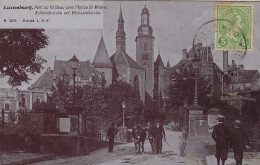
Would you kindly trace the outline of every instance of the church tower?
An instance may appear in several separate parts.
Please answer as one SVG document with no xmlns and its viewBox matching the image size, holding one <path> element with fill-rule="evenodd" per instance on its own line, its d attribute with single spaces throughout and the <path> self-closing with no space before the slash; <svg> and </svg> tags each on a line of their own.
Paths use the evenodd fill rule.
<svg viewBox="0 0 260 165">
<path fill-rule="evenodd" d="M 122 15 L 121 4 L 120 7 L 120 11 L 118 21 L 118 28 L 116 34 L 116 49 L 117 53 L 118 51 L 122 51 L 125 52 L 126 40 L 124 28 L 124 20 Z"/>
<path fill-rule="evenodd" d="M 153 98 L 154 80 L 154 43 L 153 30 L 151 26 L 150 27 L 150 22 L 149 18 L 150 16 L 149 11 L 146 7 L 146 6 L 142 9 L 141 18 L 141 24 L 138 28 L 138 35 L 136 38 L 136 60 L 140 67 L 141 66 L 144 70 L 145 68 L 145 89 L 146 93 L 151 97 L 149 98 Z"/>
</svg>

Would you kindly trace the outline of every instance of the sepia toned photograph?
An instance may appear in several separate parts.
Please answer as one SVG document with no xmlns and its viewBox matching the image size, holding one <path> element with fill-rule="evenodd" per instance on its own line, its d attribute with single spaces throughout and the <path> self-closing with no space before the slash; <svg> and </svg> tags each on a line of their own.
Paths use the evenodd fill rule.
<svg viewBox="0 0 260 165">
<path fill-rule="evenodd" d="M 74 11 L 74 13 L 84 13 L 90 18 L 91 13 L 98 13 L 102 19 L 96 20 L 103 23 L 103 28 L 76 28 L 75 24 L 61 28 L 4 28 L 0 28 L 0 165 L 23 165 L 27 164 L 44 165 L 94 165 L 145 164 L 184 165 L 260 165 L 260 23 L 257 19 L 260 14 L 260 2 L 237 2 L 231 3 L 209 2 L 151 1 L 105 1 L 95 7 L 99 11 Z M 40 23 L 53 23 L 52 17 L 48 18 L 49 11 L 45 11 L 43 7 L 37 6 L 45 16 Z M 61 14 L 64 7 L 53 4 L 52 8 Z M 32 19 L 26 18 L 27 22 L 35 23 L 41 19 L 36 17 Z M 91 9 L 82 2 L 81 10 Z M 80 24 L 85 20 L 77 19 L 76 14 L 72 17 Z M 3 6 L 11 10 L 11 6 Z M 35 6 L 31 6 L 30 10 L 34 10 Z M 16 8 L 27 8 L 12 6 Z"/>
</svg>

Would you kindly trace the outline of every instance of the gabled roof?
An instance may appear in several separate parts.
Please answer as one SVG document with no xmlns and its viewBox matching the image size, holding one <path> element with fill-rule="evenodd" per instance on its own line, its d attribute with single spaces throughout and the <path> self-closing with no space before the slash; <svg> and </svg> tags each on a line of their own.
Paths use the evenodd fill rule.
<svg viewBox="0 0 260 165">
<path fill-rule="evenodd" d="M 108 53 L 104 42 L 103 37 L 101 37 L 99 45 L 93 61 L 93 64 L 95 68 L 112 68 L 113 66 L 108 55 Z"/>
<path fill-rule="evenodd" d="M 160 53 L 157 57 L 155 64 L 157 66 L 162 65 L 164 68 L 164 64 L 161 58 Z"/>
<path fill-rule="evenodd" d="M 48 67 L 47 71 L 46 71 L 37 79 L 35 83 L 31 85 L 32 86 L 28 88 L 30 89 L 41 88 L 41 89 L 45 88 L 47 89 L 51 89 L 53 85 L 53 70 L 50 70 Z"/>
<path fill-rule="evenodd" d="M 111 62 L 115 65 L 121 64 L 126 65 L 130 67 L 135 68 L 142 69 L 129 55 L 122 51 L 118 51 L 112 55 L 110 59 L 111 59 Z"/>
</svg>

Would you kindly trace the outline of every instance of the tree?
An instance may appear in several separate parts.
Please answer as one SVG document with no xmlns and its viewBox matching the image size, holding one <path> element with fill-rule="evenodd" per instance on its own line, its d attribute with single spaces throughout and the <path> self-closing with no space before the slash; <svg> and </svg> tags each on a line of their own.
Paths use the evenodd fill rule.
<svg viewBox="0 0 260 165">
<path fill-rule="evenodd" d="M 114 82 L 114 83 L 107 87 L 101 86 L 99 84 L 93 85 L 88 85 L 83 88 L 83 96 L 80 102 L 81 106 L 84 108 L 83 115 L 85 122 L 90 121 L 94 121 L 95 133 L 96 135 L 100 129 L 107 129 L 107 127 L 111 122 L 115 122 L 119 125 L 122 125 L 122 112 L 123 114 L 122 105 L 123 100 L 126 102 L 125 115 L 126 118 L 134 118 L 134 120 L 141 120 L 141 116 L 143 109 L 143 104 L 137 91 L 136 91 L 128 84 L 122 81 Z"/>
<path fill-rule="evenodd" d="M 138 116 L 140 120 L 140 114 L 141 116 L 144 107 L 139 95 L 138 91 L 134 90 L 131 85 L 130 85 L 123 81 L 117 81 L 119 82 L 115 82 L 108 87 L 106 88 L 105 99 L 108 106 L 108 107 L 106 111 L 106 115 L 109 119 L 116 120 L 122 120 L 122 112 L 123 114 L 122 107 L 122 102 L 124 101 L 126 102 L 125 115 L 125 116 L 134 117 L 138 120 Z"/>
<path fill-rule="evenodd" d="M 65 105 L 72 104 L 73 96 L 73 92 L 74 88 L 71 84 L 70 86 L 70 80 L 68 75 L 67 74 L 63 74 L 62 77 L 58 78 L 56 81 L 56 86 L 53 86 L 52 91 L 51 100 L 52 98 L 52 103 L 55 103 L 55 107 L 62 111 L 65 110 L 64 107 Z M 75 89 L 75 102 L 77 102 L 79 103 L 82 98 L 83 94 L 83 88 L 80 86 L 76 86 Z"/>
<path fill-rule="evenodd" d="M 21 85 L 22 82 L 28 82 L 29 78 L 28 73 L 34 74 L 36 73 L 40 73 L 40 70 L 43 69 L 43 64 L 47 61 L 36 53 L 41 49 L 44 48 L 49 44 L 48 37 L 45 33 L 43 29 L 2 29 L 0 32 L 0 74 L 3 76 L 8 76 L 9 78 L 8 83 L 13 86 Z"/>
<path fill-rule="evenodd" d="M 192 105 L 194 103 L 195 87 L 195 70 L 192 66 L 191 64 L 187 65 L 184 65 L 180 66 L 180 68 L 172 73 L 173 81 L 170 85 L 167 92 L 168 98 L 166 101 L 166 111 L 174 111 L 169 113 L 173 114 L 173 119 L 176 123 L 183 119 L 185 113 L 181 112 L 183 110 L 179 108 L 179 107 L 183 106 L 185 101 L 188 105 Z M 210 100 L 207 95 L 211 92 L 211 91 L 210 87 L 205 79 L 199 74 L 197 74 L 197 83 L 198 101 L 199 105 L 203 106 L 208 107 L 210 103 Z"/>
</svg>

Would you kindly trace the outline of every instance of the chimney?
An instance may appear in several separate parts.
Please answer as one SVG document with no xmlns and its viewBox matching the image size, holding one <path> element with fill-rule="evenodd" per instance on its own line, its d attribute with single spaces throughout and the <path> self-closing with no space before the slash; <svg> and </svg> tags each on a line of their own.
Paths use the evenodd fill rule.
<svg viewBox="0 0 260 165">
<path fill-rule="evenodd" d="M 186 59 L 187 57 L 187 49 L 182 49 L 182 59 Z"/>
<path fill-rule="evenodd" d="M 236 70 L 236 83 L 240 82 L 239 81 L 239 67 L 237 67 Z"/>
<path fill-rule="evenodd" d="M 224 74 L 228 74 L 228 51 L 223 51 L 223 70 Z M 232 62 L 233 64 L 233 61 Z"/>
</svg>

